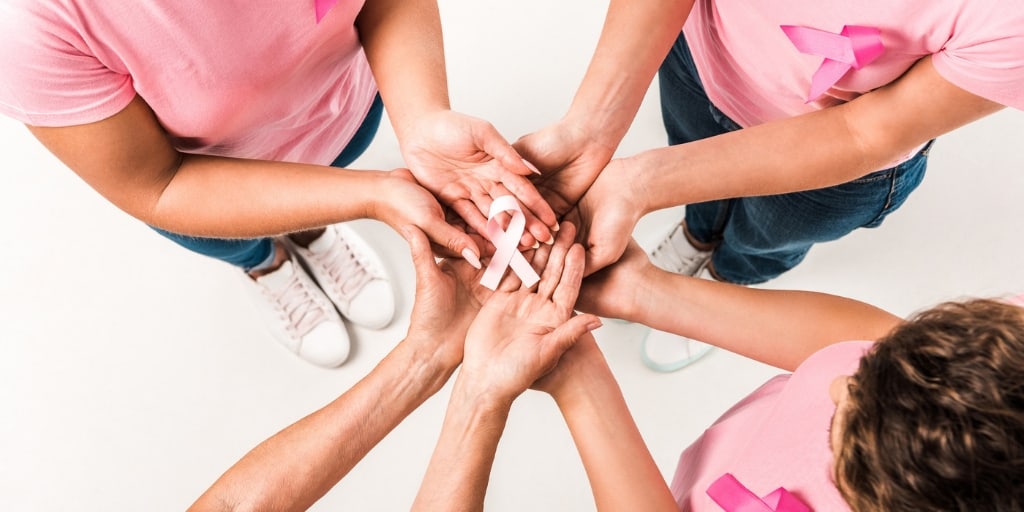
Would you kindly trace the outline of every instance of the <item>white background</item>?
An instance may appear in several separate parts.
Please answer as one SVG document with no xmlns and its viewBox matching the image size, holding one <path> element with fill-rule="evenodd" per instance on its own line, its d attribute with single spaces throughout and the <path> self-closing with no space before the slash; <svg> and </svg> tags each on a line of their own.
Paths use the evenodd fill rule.
<svg viewBox="0 0 1024 512">
<path fill-rule="evenodd" d="M 5 238 L 0 258 L 0 510 L 182 510 L 246 451 L 278 430 L 336 397 L 369 371 L 404 335 L 411 306 L 413 275 L 406 245 L 383 224 L 360 220 L 355 226 L 381 251 L 400 292 L 398 320 L 381 332 L 352 329 L 356 349 L 349 363 L 337 370 L 320 370 L 290 355 L 268 336 L 243 294 L 237 270 L 179 249 L 102 199 L 42 148 L 18 123 L 0 118 L 0 230 Z M 813 250 L 802 266 L 771 283 L 770 287 L 820 290 L 858 298 L 903 315 L 938 301 L 969 295 L 988 296 L 1024 290 L 1020 197 L 1024 187 L 1024 156 L 1018 151 L 1024 116 L 1008 110 L 943 137 L 934 147 L 927 179 L 911 199 L 878 230 L 865 230 Z M 566 110 L 599 34 L 606 2 L 525 0 L 518 2 L 442 1 L 453 108 L 490 120 L 511 140 L 557 119 Z M 682 372 L 664 376 L 647 370 L 637 357 L 643 327 L 608 324 L 597 335 L 660 469 L 669 479 L 679 454 L 717 415 L 777 371 L 720 351 Z M 593 508 L 584 472 L 554 404 L 545 396 L 529 392 L 516 403 L 498 453 L 487 499 L 488 510 L 585 510 Z M 448 392 L 447 386 L 396 429 L 313 510 L 403 510 L 411 504 L 440 427 Z M 665 145 L 655 90 L 651 92 L 620 150 L 621 156 Z M 403 165 L 388 124 L 356 167 L 388 169 Z M 658 236 L 682 215 L 677 209 L 649 216 L 637 230 L 640 237 Z"/>
</svg>

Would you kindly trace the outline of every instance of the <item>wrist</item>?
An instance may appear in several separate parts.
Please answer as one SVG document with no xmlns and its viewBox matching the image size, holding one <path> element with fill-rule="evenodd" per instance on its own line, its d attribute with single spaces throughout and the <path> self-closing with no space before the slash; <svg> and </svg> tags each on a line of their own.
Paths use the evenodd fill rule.
<svg viewBox="0 0 1024 512">
<path fill-rule="evenodd" d="M 464 404 L 481 413 L 507 413 L 510 409 L 513 402 L 522 392 L 516 392 L 501 388 L 492 384 L 489 380 L 486 372 L 477 372 L 463 367 L 456 380 L 452 395 L 452 399 Z"/>
<path fill-rule="evenodd" d="M 652 185 L 650 181 L 653 174 L 648 166 L 646 151 L 636 155 L 611 161 L 605 171 L 617 178 L 617 182 L 623 185 L 621 189 L 623 195 L 633 207 L 637 220 L 647 214 L 659 209 L 652 202 Z"/>
<path fill-rule="evenodd" d="M 400 149 L 403 153 L 408 144 L 407 139 L 414 136 L 419 132 L 417 125 L 443 113 L 452 113 L 447 97 L 443 99 L 437 99 L 430 102 L 407 106 L 399 112 L 389 115 Z"/>
<path fill-rule="evenodd" d="M 594 113 L 571 109 L 558 123 L 561 131 L 566 134 L 576 147 L 581 148 L 581 153 L 588 153 L 593 155 L 597 158 L 603 158 L 606 163 L 611 159 L 625 134 L 625 130 L 617 130 L 610 124 L 606 126 L 601 122 L 608 117 Z"/>
<path fill-rule="evenodd" d="M 456 344 L 427 335 L 409 333 L 402 344 L 405 348 L 405 354 L 410 359 L 409 372 L 419 376 L 423 382 L 433 383 L 433 391 L 440 389 L 449 379 L 461 362 L 462 358 L 461 342 Z"/>
</svg>

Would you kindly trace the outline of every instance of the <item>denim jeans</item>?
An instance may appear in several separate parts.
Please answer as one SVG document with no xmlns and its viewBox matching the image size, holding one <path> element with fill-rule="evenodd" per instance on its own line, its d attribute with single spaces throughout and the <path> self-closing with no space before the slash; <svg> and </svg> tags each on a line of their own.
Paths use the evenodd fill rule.
<svg viewBox="0 0 1024 512">
<path fill-rule="evenodd" d="M 271 238 L 247 239 L 225 239 L 188 236 L 170 232 L 154 227 L 152 228 L 165 237 L 194 252 L 215 258 L 239 267 L 247 271 L 265 262 L 273 253 L 273 244 Z M 383 104 L 378 94 L 373 102 L 369 111 L 354 136 L 331 165 L 335 167 L 345 167 L 350 164 L 364 152 L 375 136 L 383 113 Z"/>
<path fill-rule="evenodd" d="M 919 153 L 904 163 L 837 186 L 797 193 L 718 200 L 687 205 L 685 217 L 686 226 L 695 239 L 704 243 L 716 244 L 711 261 L 716 274 L 727 281 L 740 284 L 760 283 L 776 277 L 799 264 L 815 243 L 835 240 L 860 227 L 878 227 L 885 217 L 900 206 L 924 178 L 931 141 Z M 742 129 L 709 101 L 684 38 L 681 33 L 659 71 L 662 115 L 671 146 Z"/>
</svg>

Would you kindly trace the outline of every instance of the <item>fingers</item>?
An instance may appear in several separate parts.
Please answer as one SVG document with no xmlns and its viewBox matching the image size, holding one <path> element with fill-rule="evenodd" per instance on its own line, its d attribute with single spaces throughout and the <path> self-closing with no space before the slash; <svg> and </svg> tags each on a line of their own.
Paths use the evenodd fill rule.
<svg viewBox="0 0 1024 512">
<path fill-rule="evenodd" d="M 467 199 L 463 199 L 452 202 L 451 209 L 461 217 L 471 229 L 479 233 L 485 233 L 487 220 L 481 211 L 487 211 L 479 208 L 479 205 Z"/>
<path fill-rule="evenodd" d="M 535 168 L 531 169 L 532 164 L 528 165 L 527 163 L 516 151 L 497 131 L 490 123 L 482 122 L 479 127 L 477 142 L 479 146 L 488 154 L 498 161 L 503 167 L 509 171 L 522 176 L 526 176 L 535 173 Z"/>
<path fill-rule="evenodd" d="M 559 231 L 554 245 L 551 250 L 551 254 L 544 268 L 538 291 L 538 295 L 549 301 L 561 280 L 566 257 L 573 243 L 575 235 L 575 227 L 568 223 L 563 223 L 563 228 Z"/>
<path fill-rule="evenodd" d="M 525 207 L 529 211 L 527 228 L 538 240 L 545 241 L 549 240 L 550 231 L 555 229 L 557 225 L 557 217 L 549 204 L 542 197 L 532 182 L 524 177 L 504 171 L 501 176 L 501 182 L 507 190 L 515 196 Z"/>
<path fill-rule="evenodd" d="M 424 221 L 420 227 L 430 240 L 446 249 L 452 254 L 457 254 L 464 258 L 469 264 L 478 269 L 482 268 L 480 260 L 480 251 L 479 247 L 470 235 L 440 219 L 430 219 Z"/>
<path fill-rule="evenodd" d="M 546 336 L 543 341 L 546 350 L 555 352 L 551 356 L 558 357 L 573 346 L 575 342 L 587 333 L 599 328 L 602 324 L 599 318 L 593 315 L 585 314 L 573 316 Z"/>
<path fill-rule="evenodd" d="M 552 302 L 568 311 L 572 310 L 578 296 L 580 287 L 584 272 L 585 259 L 583 247 L 578 244 L 574 244 L 569 250 L 565 258 L 565 262 L 557 288 L 553 291 Z"/>
<path fill-rule="evenodd" d="M 432 251 L 431 244 L 424 233 L 414 226 L 406 226 L 402 228 L 402 234 L 409 244 L 417 280 L 419 282 L 425 279 L 432 279 L 440 276 L 441 271 L 437 265 Z"/>
</svg>

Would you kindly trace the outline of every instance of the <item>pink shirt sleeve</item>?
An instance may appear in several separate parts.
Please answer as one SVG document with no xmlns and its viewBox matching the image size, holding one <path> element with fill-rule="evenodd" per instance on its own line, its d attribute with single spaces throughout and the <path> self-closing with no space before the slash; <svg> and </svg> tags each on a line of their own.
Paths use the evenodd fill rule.
<svg viewBox="0 0 1024 512">
<path fill-rule="evenodd" d="M 35 5 L 16 1 L 0 9 L 0 113 L 30 125 L 47 126 L 69 126 L 99 121 L 119 112 L 131 101 L 135 94 L 131 79 L 127 74 L 119 73 L 111 69 L 94 56 L 83 39 L 74 30 L 69 12 L 58 14 L 51 6 Z"/>
<path fill-rule="evenodd" d="M 954 84 L 972 93 L 1013 108 L 1024 109 L 1024 9 L 1020 8 L 1019 0 L 998 0 L 965 7 L 959 15 L 955 32 L 943 49 L 933 56 L 933 62 L 939 74 Z"/>
</svg>

